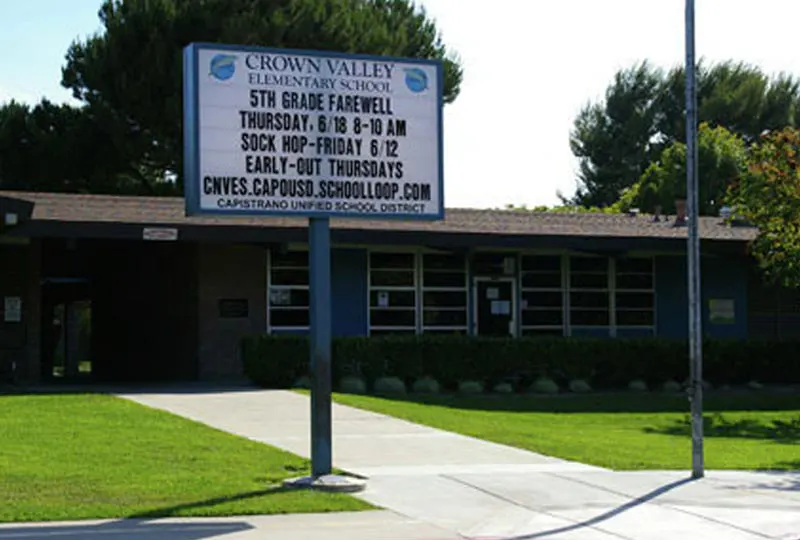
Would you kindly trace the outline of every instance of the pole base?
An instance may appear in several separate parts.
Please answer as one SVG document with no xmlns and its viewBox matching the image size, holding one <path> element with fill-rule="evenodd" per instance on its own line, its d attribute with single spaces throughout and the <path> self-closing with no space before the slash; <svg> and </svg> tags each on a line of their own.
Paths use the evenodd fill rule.
<svg viewBox="0 0 800 540">
<path fill-rule="evenodd" d="M 366 488 L 366 481 L 359 478 L 333 474 L 318 477 L 310 476 L 285 480 L 283 484 L 285 487 L 299 489 L 311 489 L 328 492 L 347 493 L 354 493 L 362 491 Z"/>
</svg>

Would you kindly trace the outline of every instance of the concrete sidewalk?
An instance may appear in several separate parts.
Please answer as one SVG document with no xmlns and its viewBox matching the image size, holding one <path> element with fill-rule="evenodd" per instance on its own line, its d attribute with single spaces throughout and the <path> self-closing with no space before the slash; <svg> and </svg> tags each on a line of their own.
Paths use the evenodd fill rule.
<svg viewBox="0 0 800 540">
<path fill-rule="evenodd" d="M 616 538 L 642 540 L 673 539 L 679 534 L 693 539 L 748 540 L 763 539 L 800 540 L 800 473 L 780 474 L 711 471 L 703 481 L 688 481 L 688 472 L 614 472 L 545 456 L 413 424 L 409 422 L 334 404 L 334 465 L 369 478 L 367 490 L 358 496 L 417 524 L 425 524 L 443 532 L 429 538 L 516 539 L 556 538 L 590 540 Z M 233 391 L 166 391 L 120 394 L 127 398 L 308 457 L 309 453 L 309 398 L 292 392 L 238 388 Z M 406 538 L 419 538 L 409 529 Z"/>
</svg>

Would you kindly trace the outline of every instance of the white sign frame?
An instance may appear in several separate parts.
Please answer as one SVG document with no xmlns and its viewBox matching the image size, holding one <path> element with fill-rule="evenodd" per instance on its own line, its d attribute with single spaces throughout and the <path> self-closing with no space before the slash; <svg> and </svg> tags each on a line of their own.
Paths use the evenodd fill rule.
<svg viewBox="0 0 800 540">
<path fill-rule="evenodd" d="M 416 220 L 444 220 L 443 157 L 443 61 L 194 42 L 184 49 L 184 186 L 187 215 L 246 215 L 324 218 L 331 217 Z M 292 98 L 322 96 L 315 109 L 309 98 L 300 109 Z M 351 96 L 350 106 L 342 110 L 340 98 Z M 286 134 L 299 146 L 282 145 Z M 350 148 L 349 157 L 337 153 L 340 146 Z M 302 77 L 291 70 L 314 72 Z M 387 134 L 393 124 L 397 139 Z M 278 117 L 288 120 L 278 129 Z M 369 101 L 372 113 L 363 112 Z"/>
</svg>

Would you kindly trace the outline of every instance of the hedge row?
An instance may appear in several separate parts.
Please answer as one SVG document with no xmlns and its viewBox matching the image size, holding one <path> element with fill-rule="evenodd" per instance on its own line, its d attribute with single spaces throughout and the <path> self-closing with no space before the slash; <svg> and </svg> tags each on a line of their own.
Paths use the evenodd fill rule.
<svg viewBox="0 0 800 540">
<path fill-rule="evenodd" d="M 347 338 L 335 338 L 333 344 L 332 378 L 336 382 L 346 375 L 360 375 L 370 383 L 381 376 L 399 377 L 409 384 L 425 376 L 435 377 L 447 391 L 455 389 L 461 380 L 483 381 L 489 388 L 500 382 L 510 382 L 516 390 L 526 387 L 539 376 L 547 376 L 563 386 L 575 379 L 588 380 L 595 389 L 624 389 L 632 379 L 643 379 L 650 386 L 660 385 L 667 380 L 685 381 L 689 375 L 688 347 L 685 341 L 653 338 L 639 339 L 530 338 L 513 339 L 423 335 Z M 800 343 L 727 340 L 707 340 L 704 344 L 704 379 L 714 385 L 736 385 L 756 381 L 768 384 L 800 384 Z M 253 382 L 267 388 L 288 388 L 301 377 L 309 374 L 309 345 L 306 336 L 254 336 L 243 342 L 244 370 Z"/>
</svg>

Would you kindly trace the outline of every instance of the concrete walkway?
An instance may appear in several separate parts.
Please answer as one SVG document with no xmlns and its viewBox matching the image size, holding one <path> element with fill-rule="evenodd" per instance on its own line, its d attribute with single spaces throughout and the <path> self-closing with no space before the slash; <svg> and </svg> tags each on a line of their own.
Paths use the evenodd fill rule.
<svg viewBox="0 0 800 540">
<path fill-rule="evenodd" d="M 409 524 L 403 538 L 535 539 L 540 538 L 593 540 L 620 539 L 640 540 L 673 539 L 682 534 L 693 540 L 748 540 L 765 539 L 800 540 L 800 473 L 780 474 L 711 471 L 703 481 L 688 481 L 688 472 L 615 472 L 548 457 L 334 404 L 334 463 L 338 467 L 369 478 L 367 490 L 358 496 L 392 512 L 382 514 Z M 291 392 L 236 388 L 225 391 L 199 389 L 120 394 L 126 398 L 309 457 L 309 398 Z M 433 528 L 429 530 L 411 530 L 411 523 Z M 386 535 L 395 527 L 387 522 Z"/>
<path fill-rule="evenodd" d="M 373 512 L 208 519 L 112 520 L 90 522 L 0 525 L 0 540 L 36 539 L 81 540 L 254 540 L 264 538 L 327 540 L 532 540 L 540 538 L 566 540 L 671 540 L 682 537 L 693 540 L 800 540 L 800 473 L 778 474 L 710 471 L 704 480 L 689 481 L 687 472 L 616 472 L 573 463 L 409 423 L 404 421 L 343 406 L 334 405 L 334 463 L 338 467 L 369 478 L 367 490 L 358 496 L 386 510 Z M 290 392 L 260 390 L 247 387 L 218 388 L 188 387 L 116 392 L 119 396 L 304 456 L 309 457 L 309 398 Z"/>
</svg>

